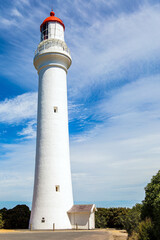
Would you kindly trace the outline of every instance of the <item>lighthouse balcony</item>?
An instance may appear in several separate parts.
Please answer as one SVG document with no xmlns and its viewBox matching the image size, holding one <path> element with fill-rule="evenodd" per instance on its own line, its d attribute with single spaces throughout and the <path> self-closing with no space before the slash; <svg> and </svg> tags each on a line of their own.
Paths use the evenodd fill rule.
<svg viewBox="0 0 160 240">
<path fill-rule="evenodd" d="M 70 56 L 70 52 L 69 48 L 68 48 L 66 43 L 64 41 L 57 39 L 48 39 L 43 41 L 38 45 L 37 51 L 36 49 L 35 54 L 35 56 L 39 54 L 45 53 L 48 52 L 66 52 L 64 53 Z"/>
</svg>

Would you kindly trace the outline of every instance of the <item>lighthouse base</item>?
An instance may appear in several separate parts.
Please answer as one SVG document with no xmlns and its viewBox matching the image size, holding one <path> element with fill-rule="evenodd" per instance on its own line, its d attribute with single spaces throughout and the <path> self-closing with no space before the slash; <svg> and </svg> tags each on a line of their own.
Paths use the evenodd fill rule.
<svg viewBox="0 0 160 240">
<path fill-rule="evenodd" d="M 42 218 L 41 221 L 40 221 L 35 220 L 34 222 L 34 218 L 31 222 L 30 220 L 30 227 L 29 225 L 30 230 L 59 230 L 68 229 L 72 229 L 72 225 L 71 224 L 68 215 L 64 220 L 64 216 L 61 220 L 62 221 L 54 221 L 52 217 L 52 219 L 47 218 L 46 220 L 46 218 Z"/>
</svg>

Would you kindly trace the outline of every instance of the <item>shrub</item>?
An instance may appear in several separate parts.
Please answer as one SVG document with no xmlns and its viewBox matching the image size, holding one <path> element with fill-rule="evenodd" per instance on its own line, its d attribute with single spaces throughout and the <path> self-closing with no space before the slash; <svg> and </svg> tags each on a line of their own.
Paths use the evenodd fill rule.
<svg viewBox="0 0 160 240">
<path fill-rule="evenodd" d="M 96 228 L 107 228 L 108 220 L 109 220 L 109 216 L 107 214 L 107 209 L 103 208 L 97 208 L 97 210 L 95 214 L 95 224 Z"/>
<path fill-rule="evenodd" d="M 136 204 L 133 208 L 129 210 L 127 214 L 125 215 L 120 216 L 120 220 L 124 229 L 128 231 L 129 236 L 131 236 L 132 232 L 135 231 L 135 233 L 138 229 L 139 224 L 141 220 L 141 211 L 142 205 L 140 204 Z"/>
<path fill-rule="evenodd" d="M 0 229 L 2 229 L 4 225 L 4 220 L 3 222 L 2 214 L 0 214 Z"/>
<path fill-rule="evenodd" d="M 138 230 L 138 240 L 154 240 L 156 239 L 154 233 L 154 227 L 152 223 L 150 218 L 146 218 L 144 222 L 143 220 L 139 225 Z"/>
<path fill-rule="evenodd" d="M 129 209 L 125 208 L 99 208 L 96 210 L 98 210 L 95 215 L 95 218 L 96 228 L 115 228 L 122 229 L 123 227 L 123 225 L 121 221 L 121 216 L 125 216 L 128 213 Z"/>
<path fill-rule="evenodd" d="M 123 225 L 121 219 L 122 216 L 126 216 L 130 210 L 126 208 L 110 208 L 109 211 L 109 217 L 108 226 L 109 228 L 113 228 L 122 229 L 123 227 Z"/>
</svg>

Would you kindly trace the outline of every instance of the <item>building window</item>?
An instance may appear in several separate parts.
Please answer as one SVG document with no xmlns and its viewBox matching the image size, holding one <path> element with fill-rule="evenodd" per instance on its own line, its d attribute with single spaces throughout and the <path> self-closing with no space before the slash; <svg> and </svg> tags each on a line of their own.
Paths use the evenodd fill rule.
<svg viewBox="0 0 160 240">
<path fill-rule="evenodd" d="M 58 111 L 58 107 L 54 107 L 54 113 L 57 113 Z"/>
<path fill-rule="evenodd" d="M 45 222 L 45 218 L 43 216 L 41 222 L 44 223 Z"/>
<path fill-rule="evenodd" d="M 60 192 L 60 187 L 61 186 L 57 185 L 55 187 L 56 192 Z"/>
</svg>

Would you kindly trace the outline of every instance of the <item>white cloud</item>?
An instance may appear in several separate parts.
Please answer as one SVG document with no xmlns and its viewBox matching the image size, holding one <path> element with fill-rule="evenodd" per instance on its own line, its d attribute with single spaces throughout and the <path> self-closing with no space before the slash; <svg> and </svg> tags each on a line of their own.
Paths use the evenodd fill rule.
<svg viewBox="0 0 160 240">
<path fill-rule="evenodd" d="M 31 139 L 36 137 L 36 126 L 37 122 L 34 120 L 28 122 L 26 127 L 22 129 L 22 131 L 17 133 L 18 135 L 23 137 L 23 139 Z"/>
<path fill-rule="evenodd" d="M 13 9 L 12 10 L 11 15 L 18 17 L 22 17 L 22 14 L 15 8 Z"/>
<path fill-rule="evenodd" d="M 22 7 L 27 6 L 25 5 L 29 6 L 30 5 L 30 1 L 28 0 L 16 0 L 15 2 L 17 6 Z"/>
<path fill-rule="evenodd" d="M 123 134 L 121 140 L 121 131 L 126 131 L 125 127 L 123 127 L 120 132 L 116 127 L 117 132 L 114 131 L 114 127 L 110 127 L 108 133 L 105 128 L 105 133 L 99 133 L 97 137 L 89 140 L 84 143 L 71 143 L 71 153 L 73 180 L 74 191 L 76 200 L 83 200 L 85 195 L 85 200 L 91 201 L 112 200 L 144 200 L 144 188 L 152 176 L 156 174 L 159 169 L 159 164 L 160 146 L 159 148 L 160 134 L 154 133 L 150 134 L 143 131 L 139 136 L 136 130 L 136 137 L 132 136 L 124 138 Z M 113 137 L 112 139 L 111 133 L 113 129 Z M 120 139 L 115 140 L 116 137 Z"/>
<path fill-rule="evenodd" d="M 14 97 L 16 98 L 10 99 L 5 99 L 4 101 L 0 102 L 0 122 L 3 123 L 19 123 L 24 120 L 29 119 L 34 119 L 36 118 L 37 104 L 37 93 L 33 92 L 34 93 L 27 93 Z"/>
<path fill-rule="evenodd" d="M 70 48 L 73 59 L 73 64 L 71 70 L 69 70 L 69 83 L 70 93 L 78 97 L 82 94 L 81 88 L 85 88 L 89 85 L 99 84 L 101 80 L 108 82 L 114 79 L 119 80 L 119 77 L 123 79 L 123 76 L 129 72 L 136 71 L 143 67 L 142 64 L 149 64 L 157 58 L 159 58 L 160 42 L 159 23 L 160 19 L 159 12 L 160 4 L 154 5 L 144 4 L 145 0 L 140 4 L 141 6 L 138 11 L 122 13 L 108 14 L 108 12 L 102 14 L 101 9 L 108 10 L 108 8 L 114 12 L 114 5 L 118 3 L 114 1 L 97 1 L 92 2 L 76 1 L 72 1 L 72 9 L 82 22 L 81 24 L 69 15 L 70 1 L 66 1 L 62 9 L 60 1 L 56 7 L 57 15 L 63 18 L 67 28 L 65 35 L 67 43 Z M 16 1 L 11 11 L 17 10 L 20 14 L 25 16 L 20 22 L 15 19 L 6 18 L 6 24 L 0 26 L 1 27 L 5 25 L 8 27 L 15 22 L 15 26 L 14 31 L 10 31 L 10 39 L 6 38 L 16 49 L 14 53 L 10 51 L 8 57 L 1 59 L 2 68 L 5 75 L 14 77 L 14 81 L 30 89 L 34 89 L 38 85 L 33 82 L 33 75 L 35 79 L 36 71 L 32 65 L 32 61 L 35 50 L 39 42 L 40 33 L 39 32 L 39 26 L 48 14 L 49 10 L 44 2 L 39 0 L 39 7 L 33 5 L 31 6 L 29 1 L 24 0 L 22 1 Z M 16 64 L 12 64 L 7 72 L 5 69 L 7 63 L 11 57 Z M 27 8 L 18 8 L 17 3 Z M 22 77 L 27 80 L 21 81 Z M 89 87 L 87 90 L 92 91 Z"/>
<path fill-rule="evenodd" d="M 110 94 L 110 99 L 106 101 L 105 99 L 99 107 L 101 113 L 99 114 L 103 114 L 111 116 L 121 116 L 124 114 L 131 113 L 144 114 L 148 114 L 148 118 L 143 118 L 144 122 L 151 119 L 158 118 L 160 113 L 159 114 L 158 108 L 160 100 L 159 90 L 160 88 L 160 75 L 151 75 L 151 76 L 144 78 L 135 80 L 135 81 L 115 90 L 113 90 Z"/>
<path fill-rule="evenodd" d="M 79 123 L 81 122 L 82 124 L 85 123 L 87 116 L 88 118 L 88 113 L 86 108 L 85 108 L 84 104 L 77 104 L 72 101 L 69 101 L 68 104 L 68 110 L 69 118 L 69 122 L 75 121 L 76 119 L 80 122 Z"/>
<path fill-rule="evenodd" d="M 72 78 L 70 82 L 70 87 L 78 89 L 72 92 L 76 95 L 84 92 L 80 88 L 85 88 L 89 85 L 100 84 L 101 80 L 108 82 L 114 79 L 114 81 L 121 79 L 128 74 L 130 75 L 142 70 L 146 64 L 149 68 L 153 61 L 160 58 L 159 57 L 158 53 L 160 49 L 160 38 L 159 23 L 160 19 L 159 12 L 160 6 L 158 5 L 152 6 L 144 5 L 137 11 L 130 14 L 123 14 L 106 18 L 102 15 L 101 17 L 89 22 L 89 16 L 87 21 L 92 24 L 89 25 L 77 26 L 75 22 L 73 28 L 69 29 L 72 38 L 67 37 L 70 43 L 73 60 L 72 73 Z M 152 43 L 154 38 L 154 44 Z M 78 31 L 76 30 L 78 26 Z"/>
<path fill-rule="evenodd" d="M 15 20 L 11 19 L 13 20 L 9 19 L 7 19 L 3 17 L 0 18 L 2 25 L 1 23 L 1 28 L 12 27 L 10 26 L 16 25 L 16 24 Z"/>
<path fill-rule="evenodd" d="M 160 85 L 160 75 L 134 81 L 117 90 L 112 91 L 111 97 L 106 99 L 98 106 L 96 106 L 96 116 L 104 120 L 103 124 L 97 124 L 89 131 L 81 134 L 71 139 L 71 153 L 74 189 L 76 200 L 83 200 L 85 195 L 87 200 L 125 200 L 133 199 L 138 201 L 144 199 L 144 188 L 152 176 L 156 174 L 159 169 L 159 163 L 160 149 L 159 145 L 160 137 L 160 111 L 159 113 L 160 97 L 159 93 Z"/>
<path fill-rule="evenodd" d="M 32 197 L 33 182 L 34 172 L 34 168 L 35 146 L 35 141 L 31 141 L 29 142 L 25 142 L 17 144 L 1 144 L 1 148 L 5 153 L 6 154 L 1 154 L 0 165 L 1 163 L 0 172 L 0 188 L 1 196 L 1 201 L 5 201 L 8 200 L 12 201 L 16 200 L 23 201 L 31 201 Z"/>
</svg>

